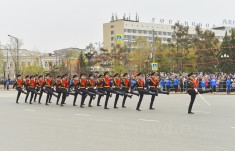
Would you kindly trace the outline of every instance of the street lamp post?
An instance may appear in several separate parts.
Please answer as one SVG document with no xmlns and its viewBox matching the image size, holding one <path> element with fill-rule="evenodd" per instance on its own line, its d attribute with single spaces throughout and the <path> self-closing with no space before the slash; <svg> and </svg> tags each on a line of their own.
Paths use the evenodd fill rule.
<svg viewBox="0 0 235 151">
<path fill-rule="evenodd" d="M 146 68 L 146 73 L 150 72 L 148 70 L 148 68 L 149 60 L 145 60 Z"/>
<path fill-rule="evenodd" d="M 93 57 L 95 53 L 93 50 L 90 49 L 86 51 L 85 54 L 85 55 L 88 60 L 88 65 L 89 69 L 88 69 L 90 73 L 91 67 L 91 60 Z"/>
<path fill-rule="evenodd" d="M 16 43 L 17 47 L 16 45 L 17 49 L 17 59 L 15 60 L 17 60 L 15 65 L 16 71 L 16 76 L 18 74 L 19 70 L 18 71 L 19 67 L 19 39 L 13 36 L 9 35 L 8 36 L 10 37 L 14 39 L 15 39 Z"/>
<path fill-rule="evenodd" d="M 227 61 L 227 60 L 230 56 L 227 54 L 222 54 L 221 56 L 222 60 L 224 57 L 225 61 L 226 63 Z M 223 69 L 224 72 L 224 64 L 222 69 Z"/>
</svg>

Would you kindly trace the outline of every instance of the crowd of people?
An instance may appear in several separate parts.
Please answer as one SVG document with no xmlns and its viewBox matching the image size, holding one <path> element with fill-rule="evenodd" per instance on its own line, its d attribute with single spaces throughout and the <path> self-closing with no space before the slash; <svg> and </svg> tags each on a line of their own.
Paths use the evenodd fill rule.
<svg viewBox="0 0 235 151">
<path fill-rule="evenodd" d="M 212 88 L 213 92 L 213 93 L 222 92 L 227 92 L 227 94 L 230 94 L 232 90 L 233 92 L 235 89 L 235 73 L 234 75 L 230 74 L 221 74 L 217 73 L 219 74 L 195 74 L 195 80 L 197 88 L 197 89 L 201 89 L 204 90 Z M 187 93 L 187 82 L 188 78 L 186 74 L 179 74 L 171 73 L 169 74 L 162 74 L 160 82 L 160 88 L 163 90 L 169 90 L 177 92 L 183 92 Z"/>
</svg>

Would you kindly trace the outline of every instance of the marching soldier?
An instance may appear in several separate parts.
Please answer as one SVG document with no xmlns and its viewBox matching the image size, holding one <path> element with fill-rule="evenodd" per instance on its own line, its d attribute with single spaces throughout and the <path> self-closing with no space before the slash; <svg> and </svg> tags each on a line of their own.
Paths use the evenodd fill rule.
<svg viewBox="0 0 235 151">
<path fill-rule="evenodd" d="M 65 101 L 68 94 L 69 94 L 68 91 L 69 82 L 67 78 L 67 75 L 64 75 L 60 78 L 62 78 L 61 82 L 61 86 L 62 92 L 61 90 L 62 94 L 62 98 L 61 105 L 62 107 L 64 103 L 65 105 Z"/>
<path fill-rule="evenodd" d="M 157 80 L 155 72 L 154 72 L 149 75 L 151 76 L 147 81 L 149 87 L 149 91 L 153 93 L 155 93 L 155 95 L 152 95 L 149 109 L 154 110 L 153 105 L 155 98 L 155 96 L 158 96 L 158 88 L 157 88 L 159 84 L 159 82 Z"/>
<path fill-rule="evenodd" d="M 27 101 L 29 94 L 30 93 L 28 89 L 30 79 L 29 81 L 29 75 L 26 75 L 24 83 L 25 88 L 27 92 L 25 100 L 25 103 L 27 103 Z"/>
<path fill-rule="evenodd" d="M 132 91 L 131 88 L 131 81 L 128 77 L 128 74 L 126 73 L 124 73 L 121 80 L 122 88 L 123 92 L 128 93 L 129 93 L 139 96 L 139 94 Z M 122 105 L 123 108 L 126 108 L 125 104 L 126 98 L 127 100 L 127 95 L 124 95 Z"/>
<path fill-rule="evenodd" d="M 63 90 L 61 87 L 61 76 L 60 75 L 56 77 L 56 80 L 54 86 L 56 88 L 56 92 L 58 95 L 56 105 L 59 105 L 59 101 Z"/>
<path fill-rule="evenodd" d="M 30 99 L 30 103 L 28 104 L 32 104 L 32 101 L 34 97 L 34 95 L 39 94 L 35 89 L 36 87 L 36 82 L 34 76 L 30 76 L 30 81 L 29 82 L 28 89 L 31 94 Z"/>
<path fill-rule="evenodd" d="M 58 98 L 58 95 L 54 94 L 53 85 L 53 83 L 52 78 L 50 74 L 48 74 L 47 73 L 46 78 L 44 85 L 45 85 L 45 90 L 47 93 L 46 101 L 46 105 L 50 105 L 48 104 L 50 100 L 50 96 L 53 95 Z"/>
<path fill-rule="evenodd" d="M 17 75 L 17 77 L 16 81 L 13 86 L 14 89 L 15 87 L 18 92 L 16 100 L 16 103 L 19 104 L 18 101 L 21 94 L 22 93 L 27 94 L 23 89 L 23 80 L 21 79 L 21 75 Z"/>
<path fill-rule="evenodd" d="M 121 81 L 120 76 L 118 73 L 114 75 L 113 86 L 114 84 L 114 90 L 121 93 L 122 97 L 124 94 L 124 98 L 130 97 L 131 99 L 132 97 L 133 96 L 129 94 L 124 92 L 121 88 L 121 83 L 122 85 Z M 119 95 L 121 94 L 117 93 L 115 98 L 114 107 L 115 108 L 117 109 L 117 107 L 118 109 L 117 104 L 119 97 Z M 122 107 L 124 108 L 123 105 Z"/>
<path fill-rule="evenodd" d="M 87 83 L 88 91 L 92 93 L 96 94 L 100 96 L 103 96 L 104 94 L 99 92 L 95 89 L 96 85 L 96 83 L 94 79 L 94 75 L 92 74 L 90 74 L 89 76 L 89 80 L 88 78 Z M 90 97 L 89 106 L 89 107 L 93 107 L 91 105 L 93 98 L 94 97 Z"/>
<path fill-rule="evenodd" d="M 35 77 L 35 81 L 36 85 L 35 89 L 37 92 L 37 94 L 34 94 L 34 102 L 36 102 L 37 96 L 38 95 L 41 93 L 39 91 L 40 89 L 38 85 L 38 79 L 39 81 L 38 76 L 36 73 Z"/>
<path fill-rule="evenodd" d="M 37 85 L 39 89 L 40 94 L 39 95 L 38 104 L 41 104 L 41 98 L 43 94 L 44 93 L 42 92 L 47 93 L 43 87 L 45 82 L 43 79 L 43 76 L 41 75 L 37 78 L 39 78 Z"/>
<path fill-rule="evenodd" d="M 104 95 L 99 95 L 98 98 L 97 102 L 97 106 L 101 106 L 100 103 L 101 97 L 108 94 L 106 92 L 104 89 L 104 82 L 103 79 L 104 77 L 101 73 L 99 76 L 98 74 L 98 79 L 96 80 L 96 84 L 98 92 L 102 93 Z"/>
<path fill-rule="evenodd" d="M 137 73 L 137 81 L 136 86 L 139 93 L 139 101 L 137 105 L 136 110 L 141 111 L 140 108 L 140 107 L 144 94 L 151 95 L 156 95 L 155 93 L 148 91 L 147 92 L 145 85 L 146 87 L 144 80 L 143 80 L 144 78 L 142 74 L 143 73 L 139 73 L 138 75 Z"/>
<path fill-rule="evenodd" d="M 103 83 L 104 85 L 104 89 L 106 92 L 107 93 L 105 103 L 104 109 L 110 109 L 107 107 L 109 98 L 111 94 L 112 93 L 116 94 L 123 95 L 122 93 L 116 91 L 111 88 L 111 80 L 109 76 L 109 72 L 105 72 L 104 75 Z"/>
<path fill-rule="evenodd" d="M 80 78 L 81 78 L 79 82 L 79 86 L 80 90 L 82 93 L 82 97 L 80 105 L 81 108 L 84 108 L 84 106 L 83 106 L 87 95 L 88 95 L 93 98 L 95 98 L 95 94 L 91 92 L 87 91 L 86 87 L 87 89 L 87 82 L 86 75 L 82 73 L 81 72 Z"/>
<path fill-rule="evenodd" d="M 74 75 L 73 78 L 71 85 L 69 87 L 70 91 L 72 88 L 73 90 L 75 93 L 74 92 L 74 97 L 73 106 L 77 106 L 76 103 L 77 97 L 79 93 L 82 97 L 82 93 L 79 88 L 79 80 L 77 75 Z"/>
</svg>

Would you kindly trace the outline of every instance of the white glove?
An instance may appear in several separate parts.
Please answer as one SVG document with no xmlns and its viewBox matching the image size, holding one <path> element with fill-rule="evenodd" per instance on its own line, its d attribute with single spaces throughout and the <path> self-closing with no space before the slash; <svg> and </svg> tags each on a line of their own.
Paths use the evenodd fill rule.
<svg viewBox="0 0 235 151">
<path fill-rule="evenodd" d="M 196 90 L 195 88 L 195 92 L 198 92 L 197 88 Z"/>
</svg>

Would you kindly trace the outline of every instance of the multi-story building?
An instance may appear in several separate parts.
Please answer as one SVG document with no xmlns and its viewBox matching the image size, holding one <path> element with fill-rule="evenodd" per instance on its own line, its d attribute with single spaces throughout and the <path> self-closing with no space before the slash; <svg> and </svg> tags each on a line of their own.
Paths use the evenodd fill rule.
<svg viewBox="0 0 235 151">
<path fill-rule="evenodd" d="M 173 33 L 174 31 L 171 24 L 163 24 L 149 23 L 139 22 L 138 16 L 135 20 L 131 20 L 128 18 L 123 17 L 125 18 L 121 19 L 116 19 L 116 21 L 113 17 L 112 20 L 108 23 L 104 23 L 103 26 L 103 36 L 104 48 L 109 50 L 113 48 L 115 46 L 116 42 L 116 36 L 120 34 L 121 35 L 123 35 L 123 41 L 122 45 L 128 44 L 132 47 L 134 42 L 135 42 L 136 37 L 140 36 L 146 38 L 147 41 L 152 42 L 153 40 L 153 33 L 154 31 L 154 36 L 159 38 L 158 39 L 163 43 L 167 43 L 174 42 L 172 38 Z M 224 27 L 225 28 L 219 27 L 221 28 L 213 28 L 209 29 L 212 30 L 220 41 L 222 41 L 226 31 L 229 29 Z M 189 34 L 194 35 L 195 33 L 195 26 L 193 27 L 189 27 Z"/>
</svg>

